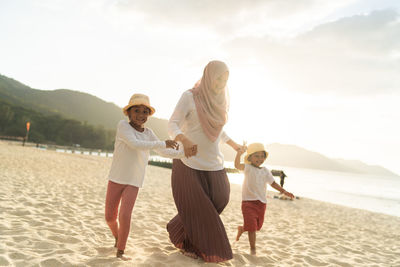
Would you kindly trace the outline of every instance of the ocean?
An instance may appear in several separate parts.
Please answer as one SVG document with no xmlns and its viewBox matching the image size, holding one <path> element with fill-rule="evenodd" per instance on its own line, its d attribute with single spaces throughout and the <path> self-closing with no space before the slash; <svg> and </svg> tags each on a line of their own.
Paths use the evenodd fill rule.
<svg viewBox="0 0 400 267">
<path fill-rule="evenodd" d="M 400 177 L 396 177 L 380 176 L 350 173 L 297 168 L 282 166 L 273 166 L 265 165 L 271 170 L 283 170 L 287 176 L 285 179 L 284 188 L 296 196 L 309 198 L 354 208 L 362 209 L 394 216 L 400 217 Z M 229 180 L 232 183 L 241 185 L 243 180 L 243 173 L 228 173 Z M 171 162 L 171 159 L 154 155 L 149 158 L 158 161 L 164 161 Z M 91 155 L 106 157 L 112 157 L 112 153 L 104 153 L 90 152 Z M 68 150 L 58 149 L 58 152 L 90 154 L 88 152 L 72 151 Z M 226 161 L 224 167 L 233 168 L 233 162 Z M 280 178 L 275 176 L 275 181 L 279 184 Z M 268 187 L 269 191 L 276 191 L 274 188 Z"/>
<path fill-rule="evenodd" d="M 372 211 L 400 217 L 400 177 L 392 177 L 369 175 L 308 169 L 295 168 L 279 166 L 270 166 L 266 165 L 268 169 L 283 170 L 287 176 L 285 179 L 284 188 L 296 196 L 318 200 L 350 207 Z M 243 173 L 229 173 L 228 176 L 231 182 L 237 184 L 241 184 L 243 179 Z M 275 181 L 279 184 L 280 178 L 275 176 Z M 276 191 L 274 188 L 268 187 L 269 191 Z M 226 165 L 232 166 L 230 162 Z"/>
</svg>

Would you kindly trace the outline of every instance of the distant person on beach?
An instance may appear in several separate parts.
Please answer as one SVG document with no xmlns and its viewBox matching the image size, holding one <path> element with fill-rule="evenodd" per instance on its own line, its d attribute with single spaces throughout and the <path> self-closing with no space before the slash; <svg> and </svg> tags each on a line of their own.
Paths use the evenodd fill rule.
<svg viewBox="0 0 400 267">
<path fill-rule="evenodd" d="M 280 176 L 280 186 L 283 188 L 285 177 L 287 177 L 285 173 L 282 171 L 281 172 L 279 178 Z"/>
<path fill-rule="evenodd" d="M 245 152 L 245 149 L 238 149 L 235 160 L 235 168 L 244 171 L 244 179 L 242 187 L 242 206 L 241 206 L 244 222 L 242 226 L 238 226 L 236 241 L 238 241 L 243 232 L 248 232 L 251 254 L 256 254 L 256 231 L 260 230 L 263 224 L 267 201 L 266 184 L 270 185 L 281 193 L 293 199 L 294 195 L 288 192 L 275 182 L 271 172 L 265 167 L 261 167 L 268 155 L 267 151 L 264 148 L 263 144 L 259 143 L 251 143 L 247 149 L 247 153 L 244 158 L 245 164 L 240 163 L 240 156 Z"/>
<path fill-rule="evenodd" d="M 108 178 L 108 184 L 105 205 L 105 219 L 115 239 L 115 246 L 117 250 L 116 256 L 124 260 L 129 260 L 129 257 L 124 256 L 124 252 L 130 229 L 132 211 L 140 187 L 142 187 L 150 150 L 154 150 L 164 156 L 178 158 L 184 156 L 182 150 L 178 151 L 178 143 L 172 140 L 160 141 L 150 128 L 144 128 L 144 123 L 147 121 L 148 117 L 154 114 L 155 110 L 150 104 L 148 96 L 141 94 L 134 94 L 131 98 L 128 105 L 123 108 L 123 113 L 129 118 L 129 122 L 125 120 L 120 121 L 117 128 L 112 164 Z"/>
<path fill-rule="evenodd" d="M 178 213 L 167 225 L 167 229 L 171 242 L 186 256 L 194 258 L 200 257 L 207 262 L 219 262 L 228 260 L 232 258 L 232 250 L 223 224 L 219 216 L 229 202 L 230 186 L 224 166 L 223 156 L 219 148 L 221 142 L 226 143 L 236 150 L 242 147 L 236 143 L 224 132 L 223 128 L 227 121 L 228 105 L 228 97 L 226 85 L 229 75 L 229 70 L 225 63 L 220 61 L 210 61 L 205 68 L 201 80 L 191 89 L 184 92 L 176 106 L 168 124 L 168 128 L 170 136 L 184 145 L 185 158 L 173 160 L 171 182 L 173 195 Z"/>
</svg>

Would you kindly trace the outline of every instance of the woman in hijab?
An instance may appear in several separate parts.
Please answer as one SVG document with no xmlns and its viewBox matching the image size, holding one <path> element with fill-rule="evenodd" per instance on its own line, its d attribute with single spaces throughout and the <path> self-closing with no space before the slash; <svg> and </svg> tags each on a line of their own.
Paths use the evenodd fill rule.
<svg viewBox="0 0 400 267">
<path fill-rule="evenodd" d="M 227 121 L 228 101 L 226 85 L 229 75 L 229 70 L 225 63 L 220 61 L 211 61 L 206 65 L 202 78 L 193 89 L 188 90 L 183 93 L 168 123 L 168 131 L 172 138 L 182 143 L 186 158 L 173 161 L 171 182 L 173 195 L 178 213 L 167 225 L 170 239 L 175 246 L 180 249 L 187 256 L 195 258 L 199 257 L 208 262 L 219 262 L 228 260 L 232 258 L 232 252 L 224 226 L 219 216 L 229 202 L 230 186 L 224 167 L 224 159 L 219 147 L 219 142 L 225 142 L 237 151 L 243 147 L 230 139 L 223 129 Z"/>
</svg>

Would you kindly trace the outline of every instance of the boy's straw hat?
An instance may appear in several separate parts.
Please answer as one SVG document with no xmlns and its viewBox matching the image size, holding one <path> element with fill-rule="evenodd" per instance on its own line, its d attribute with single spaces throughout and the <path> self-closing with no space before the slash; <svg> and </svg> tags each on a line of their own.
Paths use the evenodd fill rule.
<svg viewBox="0 0 400 267">
<path fill-rule="evenodd" d="M 148 115 L 153 115 L 155 111 L 155 110 L 150 104 L 149 97 L 143 94 L 134 94 L 130 99 L 129 104 L 127 105 L 123 108 L 123 112 L 126 116 L 128 115 L 127 111 L 130 107 L 134 106 L 143 105 L 149 108 L 150 110 L 150 114 Z"/>
<path fill-rule="evenodd" d="M 250 163 L 252 162 L 248 161 L 248 157 L 252 154 L 257 152 L 264 151 L 266 154 L 266 158 L 268 157 L 268 153 L 265 149 L 263 144 L 261 143 L 253 143 L 249 145 L 248 144 L 247 153 L 244 158 L 245 163 L 248 164 L 252 164 Z"/>
</svg>

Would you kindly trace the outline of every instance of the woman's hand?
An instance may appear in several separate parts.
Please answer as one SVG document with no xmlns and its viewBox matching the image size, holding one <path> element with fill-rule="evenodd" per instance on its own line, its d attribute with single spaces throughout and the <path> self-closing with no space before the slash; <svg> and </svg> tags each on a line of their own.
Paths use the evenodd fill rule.
<svg viewBox="0 0 400 267">
<path fill-rule="evenodd" d="M 178 141 L 179 141 L 183 144 L 185 156 L 188 158 L 197 154 L 197 144 L 195 144 L 189 139 L 182 134 L 180 134 L 174 139 Z"/>
<path fill-rule="evenodd" d="M 227 144 L 231 146 L 236 152 L 242 151 L 246 151 L 247 149 L 246 143 L 245 142 L 242 146 L 238 144 L 231 139 L 227 141 Z"/>
<path fill-rule="evenodd" d="M 192 142 L 188 139 L 182 142 L 182 143 L 184 147 L 184 152 L 186 157 L 190 157 L 196 155 L 197 153 L 197 145 Z"/>
</svg>

